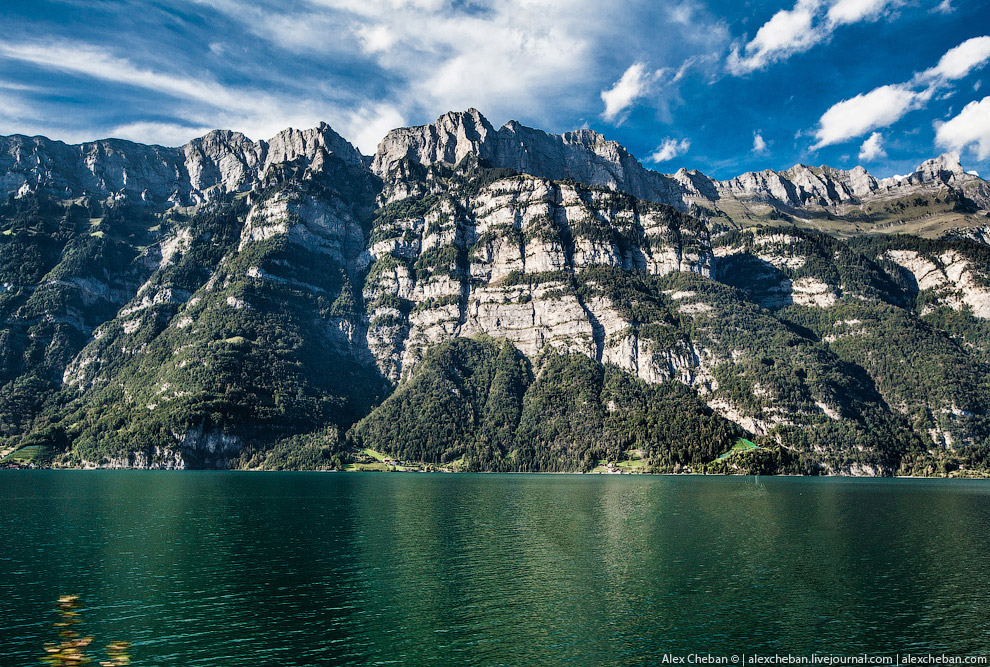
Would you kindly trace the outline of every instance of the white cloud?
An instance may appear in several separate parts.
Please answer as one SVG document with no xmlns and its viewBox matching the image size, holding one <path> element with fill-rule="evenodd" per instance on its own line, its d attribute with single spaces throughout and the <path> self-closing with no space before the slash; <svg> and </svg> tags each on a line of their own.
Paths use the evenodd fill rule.
<svg viewBox="0 0 990 667">
<path fill-rule="evenodd" d="M 630 107 L 638 99 L 646 94 L 651 84 L 651 78 L 647 75 L 645 63 L 637 62 L 630 66 L 618 81 L 610 88 L 601 92 L 601 98 L 605 104 L 605 109 L 601 116 L 607 121 L 612 122 Z"/>
<path fill-rule="evenodd" d="M 764 154 L 768 151 L 767 145 L 760 132 L 758 130 L 754 135 L 753 143 L 752 152 L 756 154 Z"/>
<path fill-rule="evenodd" d="M 654 152 L 650 155 L 649 160 L 656 163 L 668 161 L 687 152 L 690 147 L 690 140 L 685 138 L 679 141 L 670 137 L 664 139 Z"/>
<path fill-rule="evenodd" d="M 859 160 L 869 162 L 886 157 L 886 153 L 882 145 L 883 136 L 878 132 L 873 132 L 868 139 L 865 140 L 861 146 L 859 154 Z"/>
<path fill-rule="evenodd" d="M 615 121 L 635 103 L 651 104 L 662 114 L 679 102 L 676 85 L 682 76 L 700 76 L 720 66 L 729 38 L 727 24 L 698 0 L 684 0 L 658 5 L 654 0 L 602 3 L 597 0 L 490 0 L 484 3 L 455 0 L 297 0 L 289 4 L 268 0 L 184 0 L 195 5 L 211 35 L 190 45 L 202 58 L 185 53 L 175 65 L 167 59 L 173 44 L 155 49 L 127 39 L 97 45 L 50 39 L 20 42 L 0 35 L 0 61 L 15 59 L 83 80 L 107 83 L 107 99 L 128 98 L 121 109 L 89 107 L 71 123 L 102 133 L 141 123 L 160 140 L 178 137 L 183 127 L 228 127 L 257 138 L 270 136 L 289 123 L 301 128 L 325 120 L 367 152 L 371 134 L 401 117 L 407 122 L 427 122 L 448 109 L 479 108 L 496 123 L 513 118 L 552 130 L 571 129 L 564 119 L 585 117 L 601 98 L 604 110 Z M 624 66 L 641 63 L 640 78 L 626 91 L 612 86 Z M 56 118 L 65 105 L 39 93 L 47 118 Z M 642 32 L 643 20 L 660 33 L 676 31 L 677 40 L 656 40 L 652 31 Z M 123 85 L 150 92 L 139 102 L 132 91 L 118 95 Z M 257 71 L 260 57 L 271 67 Z"/>
<path fill-rule="evenodd" d="M 311 8 L 299 7 L 289 13 L 271 9 L 269 5 L 252 0 L 187 0 L 211 10 L 221 12 L 236 20 L 248 31 L 260 38 L 276 43 L 282 48 L 291 52 L 310 55 L 315 53 L 328 54 L 344 54 L 354 43 L 340 36 L 350 34 L 362 41 L 356 30 L 348 30 L 345 23 L 339 17 Z M 329 39 L 327 35 L 334 35 L 336 39 Z"/>
<path fill-rule="evenodd" d="M 36 86 L 31 86 L 4 80 L 0 80 L 0 90 L 24 92 L 40 92 L 42 89 Z"/>
<path fill-rule="evenodd" d="M 383 84 L 373 93 L 419 122 L 451 109 L 479 108 L 494 121 L 521 117 L 528 122 L 552 127 L 559 118 L 584 113 L 603 90 L 606 118 L 618 121 L 645 89 L 654 90 L 660 77 L 643 66 L 645 52 L 659 51 L 657 59 L 683 76 L 689 66 L 716 63 L 729 39 L 726 23 L 696 0 L 680 0 L 675 4 L 657 6 L 655 0 L 603 3 L 593 0 L 492 0 L 483 3 L 446 0 L 303 0 L 291 13 L 272 2 L 264 11 L 241 0 L 191 0 L 223 12 L 261 38 L 303 55 L 339 50 L 349 58 L 364 57 L 376 68 L 369 73 Z M 626 81 L 617 89 L 605 78 L 614 62 L 640 63 L 639 80 Z M 645 41 L 640 30 L 645 13 L 656 31 L 677 31 L 678 40 Z M 657 95 L 656 107 L 669 101 Z"/>
<path fill-rule="evenodd" d="M 375 153 L 379 142 L 389 131 L 407 124 L 405 118 L 395 107 L 387 105 L 379 105 L 371 109 L 354 114 L 348 119 L 348 128 L 342 128 L 341 132 L 363 153 L 367 155 Z"/>
<path fill-rule="evenodd" d="M 925 79 L 936 79 L 955 80 L 965 77 L 972 71 L 986 64 L 990 59 L 990 36 L 982 36 L 980 37 L 972 38 L 949 50 L 941 58 L 937 66 L 926 71 L 920 76 Z"/>
<path fill-rule="evenodd" d="M 8 119 L 16 119 L 29 117 L 33 116 L 30 106 L 19 98 L 8 93 L 0 93 L 0 118 Z"/>
<path fill-rule="evenodd" d="M 938 5 L 931 10 L 932 12 L 944 14 L 949 14 L 954 13 L 955 9 L 952 5 L 951 0 L 942 0 Z"/>
<path fill-rule="evenodd" d="M 342 126 L 336 129 L 341 132 L 352 131 L 351 136 L 358 136 L 362 130 L 352 125 L 356 116 L 352 109 L 305 97 L 278 97 L 258 90 L 225 86 L 200 75 L 182 76 L 135 64 L 104 49 L 90 45 L 65 42 L 39 43 L 13 43 L 0 40 L 0 57 L 28 62 L 44 68 L 61 71 L 97 80 L 120 84 L 178 99 L 188 103 L 168 108 L 168 113 L 176 117 L 174 122 L 141 121 L 107 127 L 94 127 L 86 134 L 76 131 L 60 132 L 59 137 L 76 141 L 97 139 L 110 135 L 145 143 L 153 142 L 177 145 L 202 134 L 206 128 L 224 128 L 237 130 L 254 139 L 268 139 L 286 127 L 314 127 L 329 117 Z M 19 118 L 27 121 L 31 116 L 22 109 Z M 39 127 L 39 133 L 51 133 L 53 129 Z"/>
<path fill-rule="evenodd" d="M 792 54 L 806 50 L 819 41 L 820 37 L 812 24 L 819 7 L 819 0 L 799 0 L 793 9 L 779 11 L 758 30 L 754 38 L 740 50 L 737 46 L 730 54 L 728 63 L 729 71 L 735 74 L 743 74 L 758 69 Z"/>
<path fill-rule="evenodd" d="M 364 50 L 369 53 L 381 52 L 388 51 L 396 41 L 396 37 L 388 27 L 383 25 L 376 25 L 374 26 L 362 26 L 357 30 L 357 34 L 362 43 Z"/>
<path fill-rule="evenodd" d="M 895 85 L 888 85 L 837 103 L 824 113 L 819 122 L 819 127 L 815 134 L 817 143 L 811 148 L 815 149 L 845 141 L 877 128 L 885 127 L 897 121 L 918 104 L 919 94 L 905 86 Z"/>
<path fill-rule="evenodd" d="M 38 106 L 10 91 L 30 90 L 32 88 L 0 81 L 0 135 L 9 135 L 18 134 L 27 136 L 44 135 L 72 143 L 76 143 L 94 138 L 88 134 L 82 134 L 71 128 L 54 126 Z"/>
<path fill-rule="evenodd" d="M 193 127 L 171 123 L 147 122 L 136 122 L 115 127 L 109 131 L 108 136 L 115 138 L 124 139 L 140 143 L 155 144 L 166 146 L 180 146 L 195 138 L 202 136 L 214 128 L 204 127 Z"/>
<path fill-rule="evenodd" d="M 943 123 L 936 123 L 936 144 L 941 147 L 960 152 L 967 147 L 973 146 L 979 160 L 987 159 L 990 155 L 990 95 L 979 101 L 974 101 L 967 104 L 957 116 Z"/>
<path fill-rule="evenodd" d="M 826 4 L 821 0 L 798 0 L 793 8 L 779 11 L 760 27 L 753 39 L 743 46 L 737 44 L 730 53 L 726 64 L 730 74 L 741 75 L 764 68 L 773 63 L 808 50 L 817 44 L 828 40 L 837 27 L 864 21 L 875 21 L 903 0 L 836 0 L 825 10 Z"/>
<path fill-rule="evenodd" d="M 839 0 L 828 9 L 827 19 L 830 24 L 834 26 L 850 24 L 865 20 L 875 20 L 891 4 L 890 0 Z"/>
<path fill-rule="evenodd" d="M 691 26 L 695 13 L 695 7 L 688 2 L 684 2 L 670 7 L 669 12 L 670 17 L 674 22 L 684 26 Z"/>
<path fill-rule="evenodd" d="M 595 36 L 587 32 L 588 26 L 578 25 L 577 20 L 585 15 L 581 2 L 570 4 L 563 0 L 538 3 L 527 0 L 503 0 L 486 14 L 416 15 L 403 30 L 408 45 L 385 64 L 403 73 L 412 97 L 421 106 L 441 110 L 477 107 L 497 115 L 518 113 L 518 109 L 545 109 L 548 97 L 566 107 L 569 102 L 577 107 L 579 99 L 565 93 L 586 82 L 589 71 L 593 71 L 591 48 Z M 410 56 L 410 51 L 431 54 L 422 61 Z"/>
<path fill-rule="evenodd" d="M 199 77 L 183 77 L 136 66 L 126 59 L 117 57 L 103 49 L 84 44 L 72 43 L 17 43 L 0 41 L 0 56 L 10 59 L 24 61 L 43 67 L 81 74 L 94 78 L 115 82 L 233 109 L 247 110 L 258 104 L 248 96 L 236 94 L 221 85 Z"/>
<path fill-rule="evenodd" d="M 937 94 L 939 100 L 948 99 L 955 91 L 951 89 L 951 82 L 961 78 L 990 61 L 990 35 L 970 39 L 947 51 L 936 66 L 916 74 L 909 82 L 881 86 L 867 93 L 836 103 L 821 116 L 815 135 L 817 142 L 810 148 L 815 149 L 843 142 L 879 128 L 887 127 L 901 119 L 907 112 L 924 107 Z"/>
</svg>

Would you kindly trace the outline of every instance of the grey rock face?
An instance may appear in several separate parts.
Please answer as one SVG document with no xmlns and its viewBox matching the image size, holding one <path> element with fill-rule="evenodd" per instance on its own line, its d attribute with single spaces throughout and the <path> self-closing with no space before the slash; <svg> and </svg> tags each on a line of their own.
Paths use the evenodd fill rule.
<svg viewBox="0 0 990 667">
<path fill-rule="evenodd" d="M 473 155 L 493 165 L 553 180 L 574 180 L 580 183 L 623 191 L 642 199 L 669 203 L 679 197 L 680 187 L 674 178 L 645 169 L 624 147 L 591 130 L 581 130 L 554 135 L 511 121 L 497 131 L 476 109 L 460 113 L 447 113 L 431 125 L 393 130 L 385 137 L 379 146 L 370 168 L 385 179 L 406 159 L 425 166 L 437 163 L 457 164 L 468 155 Z"/>
<path fill-rule="evenodd" d="M 409 195 L 406 165 L 456 164 L 471 154 L 493 166 L 554 180 L 573 180 L 586 185 L 626 192 L 640 199 L 667 204 L 705 217 L 707 211 L 732 220 L 762 215 L 773 209 L 790 214 L 825 212 L 839 215 L 854 214 L 895 199 L 938 196 L 946 188 L 969 201 L 974 213 L 985 215 L 990 208 L 990 184 L 964 171 L 957 155 L 948 154 L 923 162 L 911 175 L 876 180 L 860 166 L 848 171 L 800 164 L 784 171 L 748 172 L 722 182 L 695 171 L 681 170 L 669 176 L 646 168 L 622 146 L 589 129 L 554 135 L 512 121 L 496 130 L 476 108 L 463 112 L 448 112 L 429 125 L 392 130 L 383 139 L 369 165 L 373 172 L 400 189 L 387 198 L 392 201 Z M 202 204 L 226 193 L 249 191 L 263 181 L 274 165 L 298 162 L 302 168 L 318 174 L 326 169 L 330 155 L 353 167 L 366 164 L 360 152 L 325 124 L 306 130 L 287 129 L 267 141 L 252 141 L 240 133 L 216 130 L 177 149 L 110 139 L 73 146 L 41 137 L 0 137 L 0 194 L 21 195 L 41 189 L 66 198 L 89 196 L 104 200 L 124 199 L 168 206 Z"/>
<path fill-rule="evenodd" d="M 87 196 L 103 200 L 127 199 L 161 205 L 195 205 L 207 202 L 219 195 L 250 190 L 262 181 L 273 165 L 302 159 L 310 169 L 320 171 L 331 154 L 349 165 L 362 165 L 362 155 L 325 123 L 308 130 L 287 129 L 268 141 L 253 142 L 241 133 L 216 130 L 179 148 L 148 146 L 120 140 L 110 139 L 76 145 L 69 145 L 42 137 L 0 137 L 0 190 L 5 195 L 20 195 L 39 190 L 67 198 Z"/>
<path fill-rule="evenodd" d="M 946 185 L 961 190 L 984 209 L 990 207 L 990 192 L 985 181 L 964 171 L 957 156 L 950 153 L 925 162 L 907 177 L 876 180 L 861 167 L 848 170 L 801 165 L 779 172 L 768 170 L 746 173 L 722 182 L 695 171 L 681 170 L 671 176 L 647 169 L 621 145 L 589 129 L 554 135 L 511 121 L 497 131 L 475 108 L 461 113 L 447 113 L 431 125 L 393 130 L 382 141 L 371 165 L 376 174 L 387 180 L 405 159 L 426 166 L 440 162 L 454 165 L 471 153 L 495 166 L 554 180 L 572 179 L 584 184 L 623 191 L 641 199 L 664 203 L 689 211 L 695 206 L 722 208 L 725 203 L 766 203 L 779 208 L 841 211 L 883 200 L 935 193 Z"/>
<path fill-rule="evenodd" d="M 374 261 L 363 291 L 369 311 L 369 344 L 382 372 L 396 380 L 412 367 L 429 346 L 454 336 L 482 334 L 509 339 L 527 355 L 535 357 L 546 346 L 617 363 L 653 379 L 663 376 L 648 359 L 648 353 L 629 331 L 632 324 L 605 299 L 582 297 L 575 286 L 589 280 L 582 272 L 598 268 L 641 271 L 654 275 L 688 271 L 709 277 L 714 263 L 706 228 L 667 207 L 640 202 L 626 195 L 526 176 L 500 179 L 469 196 L 451 189 L 424 212 L 379 221 L 369 251 Z"/>
</svg>

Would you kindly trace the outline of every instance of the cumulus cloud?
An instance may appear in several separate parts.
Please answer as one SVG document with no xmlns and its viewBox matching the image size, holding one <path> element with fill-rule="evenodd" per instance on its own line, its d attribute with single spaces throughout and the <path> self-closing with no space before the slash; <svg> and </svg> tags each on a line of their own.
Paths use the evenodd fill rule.
<svg viewBox="0 0 990 667">
<path fill-rule="evenodd" d="M 936 134 L 936 144 L 941 147 L 959 152 L 968 147 L 973 147 L 979 160 L 990 158 L 990 95 L 979 101 L 971 102 L 964 107 L 959 114 L 948 121 L 935 124 Z"/>
<path fill-rule="evenodd" d="M 917 74 L 907 83 L 885 85 L 834 104 L 820 118 L 817 129 L 814 133 L 817 140 L 812 150 L 846 141 L 874 130 L 890 126 L 909 112 L 923 107 L 940 91 L 944 91 L 938 99 L 945 99 L 952 94 L 951 83 L 966 76 L 973 71 L 990 61 L 990 35 L 970 39 L 951 49 L 942 56 L 936 66 Z"/>
<path fill-rule="evenodd" d="M 767 145 L 760 132 L 758 131 L 754 133 L 752 152 L 756 154 L 765 154 L 768 150 Z"/>
<path fill-rule="evenodd" d="M 735 74 L 743 74 L 758 69 L 792 54 L 806 50 L 819 41 L 820 37 L 814 28 L 813 22 L 820 3 L 816 0 L 799 0 L 793 9 L 779 11 L 757 31 L 755 37 L 742 48 L 735 47 L 730 54 L 728 62 L 729 71 Z"/>
<path fill-rule="evenodd" d="M 659 163 L 667 161 L 684 154 L 690 149 L 690 140 L 685 138 L 679 141 L 677 139 L 668 137 L 664 139 L 654 152 L 650 155 L 649 160 L 655 163 Z"/>
<path fill-rule="evenodd" d="M 821 0 L 798 0 L 793 8 L 779 11 L 760 27 L 753 39 L 743 45 L 736 44 L 731 51 L 726 64 L 729 72 L 736 75 L 746 74 L 810 49 L 817 44 L 828 40 L 837 27 L 864 21 L 876 21 L 901 0 L 838 0 L 826 9 L 826 4 Z"/>
<path fill-rule="evenodd" d="M 892 3 L 888 0 L 839 0 L 829 8 L 826 17 L 828 24 L 835 26 L 850 24 L 866 20 L 876 20 Z"/>
<path fill-rule="evenodd" d="M 940 59 L 936 66 L 924 72 L 919 78 L 926 80 L 933 80 L 942 79 L 950 81 L 964 78 L 972 71 L 986 64 L 990 59 L 990 36 L 982 36 L 969 39 L 946 52 Z"/>
<path fill-rule="evenodd" d="M 865 140 L 861 146 L 859 154 L 859 160 L 869 162 L 886 157 L 886 153 L 882 146 L 883 136 L 878 132 L 874 132 Z"/>
<path fill-rule="evenodd" d="M 647 74 L 645 63 L 637 62 L 630 66 L 612 87 L 601 92 L 601 98 L 605 104 L 605 109 L 601 116 L 607 121 L 613 122 L 631 107 L 636 100 L 644 96 L 648 92 L 653 78 Z"/>
<path fill-rule="evenodd" d="M 811 148 L 815 149 L 842 142 L 861 135 L 874 129 L 888 126 L 901 118 L 919 104 L 919 94 L 905 86 L 897 85 L 886 85 L 835 104 L 823 114 L 819 122 L 819 127 L 815 134 L 817 143 Z"/>
</svg>

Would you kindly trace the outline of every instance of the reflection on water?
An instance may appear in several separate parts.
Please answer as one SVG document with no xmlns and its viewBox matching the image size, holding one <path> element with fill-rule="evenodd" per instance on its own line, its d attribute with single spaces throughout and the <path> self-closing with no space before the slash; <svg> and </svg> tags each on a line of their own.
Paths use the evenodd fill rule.
<svg viewBox="0 0 990 667">
<path fill-rule="evenodd" d="M 315 665 L 372 664 L 640 665 L 654 663 L 662 653 L 730 653 L 986 652 L 990 602 L 990 483 L 966 481 L 485 475 L 2 471 L 0 475 L 0 666 L 32 664 L 50 633 L 51 604 L 60 594 L 77 593 L 85 598 L 87 631 L 102 639 L 129 640 L 136 665 Z"/>
</svg>

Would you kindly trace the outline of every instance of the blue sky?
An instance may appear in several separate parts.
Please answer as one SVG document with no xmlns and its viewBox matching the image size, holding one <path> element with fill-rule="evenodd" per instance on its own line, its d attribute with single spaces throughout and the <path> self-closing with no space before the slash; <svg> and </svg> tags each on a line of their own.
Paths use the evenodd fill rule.
<svg viewBox="0 0 990 667">
<path fill-rule="evenodd" d="M 445 111 L 477 107 L 497 126 L 511 119 L 556 132 L 588 126 L 624 144 L 648 166 L 670 173 L 684 165 L 723 179 L 757 168 L 783 169 L 799 163 L 850 168 L 861 163 L 878 176 L 909 172 L 922 160 L 949 150 L 960 152 L 964 166 L 987 176 L 990 167 L 990 0 L 787 0 L 783 2 L 597 0 L 3 0 L 0 13 L 0 134 L 41 134 L 71 143 L 110 136 L 175 146 L 216 127 L 240 130 L 254 139 L 266 139 L 285 127 L 311 127 L 324 120 L 368 154 L 392 127 L 430 122 Z"/>
</svg>

